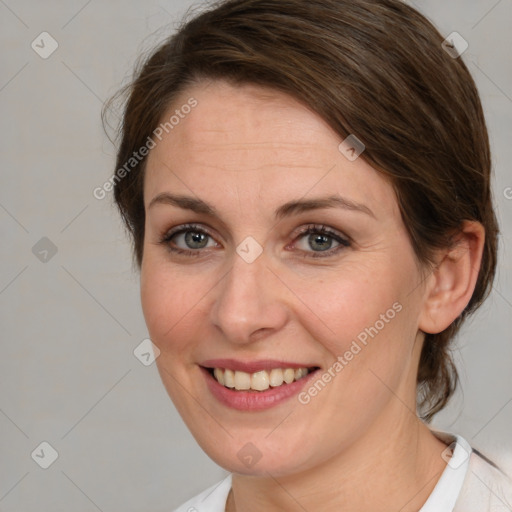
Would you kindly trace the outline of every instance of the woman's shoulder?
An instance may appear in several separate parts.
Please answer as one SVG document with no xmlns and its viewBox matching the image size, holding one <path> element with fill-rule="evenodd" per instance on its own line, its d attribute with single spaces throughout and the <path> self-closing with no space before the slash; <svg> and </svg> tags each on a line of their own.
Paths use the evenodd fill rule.
<svg viewBox="0 0 512 512">
<path fill-rule="evenodd" d="M 421 512 L 441 511 L 460 512 L 512 512 L 512 480 L 497 464 L 473 447 L 461 436 L 439 431 L 433 431 L 434 435 L 446 443 L 448 447 L 443 454 L 447 464 L 442 475 L 430 497 Z"/>
<path fill-rule="evenodd" d="M 477 450 L 473 449 L 470 456 L 468 469 L 460 495 L 455 508 L 453 512 L 481 512 L 485 511 L 500 512 L 508 512 L 512 511 L 512 479 L 495 463 Z"/>
<path fill-rule="evenodd" d="M 210 487 L 186 502 L 172 512 L 224 512 L 228 495 L 231 488 L 231 473 L 225 479 Z"/>
</svg>

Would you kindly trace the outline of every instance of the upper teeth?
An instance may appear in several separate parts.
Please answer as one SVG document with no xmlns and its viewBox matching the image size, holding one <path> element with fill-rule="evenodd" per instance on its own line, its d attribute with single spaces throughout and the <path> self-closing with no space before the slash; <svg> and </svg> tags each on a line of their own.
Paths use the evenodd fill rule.
<svg viewBox="0 0 512 512">
<path fill-rule="evenodd" d="M 214 368 L 214 375 L 217 381 L 222 385 L 229 388 L 233 388 L 237 390 L 250 390 L 263 391 L 271 387 L 281 386 L 283 382 L 288 384 L 305 376 L 308 374 L 308 369 L 304 367 L 296 369 L 290 368 L 283 369 L 277 368 L 273 369 L 269 372 L 265 370 L 259 371 L 252 374 L 241 371 L 235 371 L 228 369 Z"/>
</svg>

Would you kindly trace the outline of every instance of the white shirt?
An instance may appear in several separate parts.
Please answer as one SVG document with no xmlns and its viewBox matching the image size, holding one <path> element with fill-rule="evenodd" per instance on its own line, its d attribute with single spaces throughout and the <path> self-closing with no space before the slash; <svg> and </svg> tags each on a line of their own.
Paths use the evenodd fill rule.
<svg viewBox="0 0 512 512">
<path fill-rule="evenodd" d="M 512 512 L 512 481 L 491 462 L 472 448 L 464 438 L 443 433 L 435 432 L 436 435 L 449 445 L 453 451 L 450 458 L 447 454 L 447 465 L 433 491 L 419 512 Z M 179 507 L 173 512 L 225 512 L 226 502 L 232 483 L 232 476 L 228 475 L 225 479 L 196 496 Z"/>
</svg>

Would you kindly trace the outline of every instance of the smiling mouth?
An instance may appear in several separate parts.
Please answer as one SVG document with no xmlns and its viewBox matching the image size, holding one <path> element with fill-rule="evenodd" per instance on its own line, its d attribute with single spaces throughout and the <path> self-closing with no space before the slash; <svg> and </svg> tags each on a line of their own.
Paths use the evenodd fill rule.
<svg viewBox="0 0 512 512">
<path fill-rule="evenodd" d="M 252 373 L 242 371 L 219 368 L 205 368 L 218 383 L 226 388 L 238 391 L 253 391 L 260 392 L 290 384 L 303 378 L 312 372 L 318 369 L 318 367 L 303 367 L 299 368 L 273 368 L 271 371 L 263 370 Z"/>
</svg>

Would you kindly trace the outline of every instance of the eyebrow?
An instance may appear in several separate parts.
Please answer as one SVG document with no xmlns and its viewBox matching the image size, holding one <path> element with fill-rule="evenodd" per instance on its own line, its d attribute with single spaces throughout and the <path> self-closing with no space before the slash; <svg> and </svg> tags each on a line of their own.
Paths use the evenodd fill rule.
<svg viewBox="0 0 512 512">
<path fill-rule="evenodd" d="M 204 214 L 213 216 L 217 216 L 217 212 L 215 208 L 207 203 L 199 199 L 187 196 L 179 195 L 175 195 L 167 193 L 161 193 L 154 197 L 149 204 L 148 210 L 157 204 L 166 204 L 193 211 L 199 214 Z"/>
<path fill-rule="evenodd" d="M 347 210 L 364 213 L 374 218 L 376 217 L 373 212 L 366 206 L 338 195 L 333 195 L 328 197 L 303 200 L 303 199 L 286 203 L 277 209 L 275 213 L 276 219 L 281 219 L 285 217 L 317 209 L 340 208 Z"/>
<path fill-rule="evenodd" d="M 306 200 L 302 199 L 288 202 L 279 207 L 275 212 L 275 218 L 278 220 L 297 214 L 318 209 L 339 208 L 364 213 L 374 218 L 374 213 L 366 206 L 338 195 L 333 195 L 327 197 L 310 199 Z M 219 217 L 218 213 L 215 207 L 200 199 L 182 195 L 175 195 L 164 192 L 154 197 L 149 204 L 148 209 L 152 208 L 155 204 L 163 204 L 175 206 L 184 209 L 190 210 L 196 213 Z"/>
</svg>

